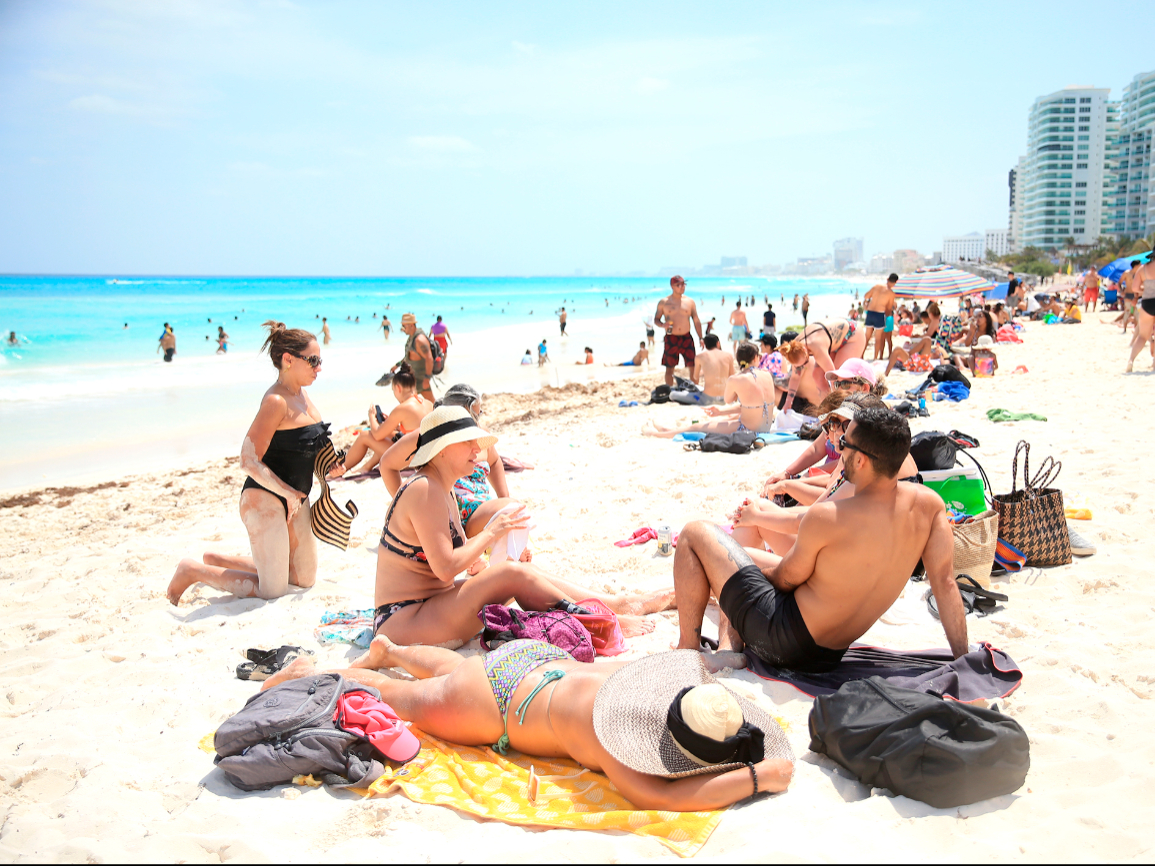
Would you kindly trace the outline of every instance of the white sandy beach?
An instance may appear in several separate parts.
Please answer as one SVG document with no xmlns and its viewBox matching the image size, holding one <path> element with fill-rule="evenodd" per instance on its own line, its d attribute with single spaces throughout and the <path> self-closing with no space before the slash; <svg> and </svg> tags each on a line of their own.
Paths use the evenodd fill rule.
<svg viewBox="0 0 1155 866">
<path fill-rule="evenodd" d="M 123 477 L 101 488 L 24 490 L 0 500 L 0 531 L 7 540 L 0 570 L 7 602 L 0 616 L 0 709 L 6 719 L 0 744 L 0 858 L 6 861 L 380 861 L 494 861 L 678 859 L 657 841 L 638 836 L 566 830 L 530 831 L 410 802 L 399 794 L 366 801 L 319 787 L 287 799 L 281 789 L 247 794 L 230 786 L 197 744 L 256 690 L 232 674 L 246 647 L 297 644 L 316 650 L 319 664 L 341 666 L 359 651 L 343 645 L 317 645 L 312 631 L 324 609 L 371 606 L 376 543 L 388 497 L 379 480 L 336 485 L 337 501 L 353 498 L 361 509 L 348 553 L 322 547 L 318 584 L 275 601 L 237 600 L 211 589 L 193 589 L 175 609 L 163 594 L 177 560 L 213 549 L 247 554 L 247 538 L 236 512 L 242 473 L 225 450 L 212 461 Z M 970 432 L 997 493 L 1009 491 L 1014 443 L 1027 438 L 1035 461 L 1052 454 L 1064 464 L 1058 483 L 1070 501 L 1093 508 L 1094 520 L 1075 525 L 1099 547 L 1097 555 L 1055 569 L 1030 568 L 995 583 L 1011 600 L 987 619 L 968 618 L 971 642 L 988 641 L 1010 654 L 1025 672 L 1023 683 L 1001 706 L 1031 735 L 1031 773 L 1018 793 L 947 811 L 865 787 L 808 750 L 807 718 L 812 702 L 796 690 L 737 671 L 724 680 L 785 720 L 798 763 L 790 791 L 730 808 L 697 860 L 1023 861 L 1151 860 L 1155 836 L 1151 828 L 1155 665 L 1150 623 L 1155 612 L 1150 532 L 1155 511 L 1143 453 L 1151 421 L 1152 373 L 1123 375 L 1126 340 L 1093 313 L 1078 327 L 1027 323 L 1023 345 L 999 346 L 999 376 L 976 380 L 969 401 L 931 404 L 932 418 L 914 420 L 911 428 Z M 612 544 L 640 526 L 707 518 L 722 522 L 735 504 L 802 448 L 802 443 L 775 445 L 745 456 L 687 453 L 678 444 L 637 435 L 646 418 L 694 417 L 693 411 L 670 405 L 618 408 L 621 398 L 644 400 L 660 376 L 650 371 L 618 380 L 490 399 L 483 421 L 501 437 L 500 451 L 537 465 L 510 478 L 511 492 L 528 504 L 538 525 L 533 541 L 537 562 L 567 578 L 616 589 L 653 589 L 671 584 L 671 562 L 649 545 L 620 549 Z M 925 584 L 908 584 L 907 596 L 863 638 L 899 650 L 945 646 L 945 637 L 920 600 Z M 654 634 L 631 642 L 628 658 L 666 649 L 676 637 L 676 614 L 661 615 Z M 993 425 L 984 414 L 991 407 L 1042 413 L 1050 420 Z M 923 377 L 896 372 L 890 390 L 905 391 Z M 336 429 L 361 419 L 328 414 Z"/>
</svg>

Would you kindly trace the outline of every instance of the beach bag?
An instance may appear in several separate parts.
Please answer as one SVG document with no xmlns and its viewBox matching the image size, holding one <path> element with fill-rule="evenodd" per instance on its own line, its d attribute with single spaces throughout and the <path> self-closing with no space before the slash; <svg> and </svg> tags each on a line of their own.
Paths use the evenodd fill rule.
<svg viewBox="0 0 1155 866">
<path fill-rule="evenodd" d="M 1014 792 L 1022 786 L 1030 767 L 1029 738 L 1021 726 L 1013 719 L 993 709 L 987 709 L 892 685 L 878 676 L 846 683 L 835 694 L 816 697 L 809 718 L 810 750 L 830 757 L 867 786 L 884 788 L 939 808 L 951 808 Z"/>
<path fill-rule="evenodd" d="M 595 652 L 590 633 L 575 616 L 560 610 L 526 612 L 498 604 L 488 604 L 477 614 L 483 625 L 481 645 L 487 652 L 509 641 L 523 639 L 543 641 L 566 651 L 577 661 L 594 662 Z"/>
<path fill-rule="evenodd" d="M 754 442 L 757 438 L 757 434 L 749 430 L 741 430 L 730 434 L 708 433 L 698 442 L 701 452 L 723 452 L 737 454 L 745 454 L 751 450 Z"/>
<path fill-rule="evenodd" d="M 595 653 L 602 656 L 614 656 L 626 651 L 625 640 L 616 614 L 600 600 L 592 598 L 577 602 L 578 606 L 590 611 L 590 614 L 574 614 L 574 616 L 589 632 Z"/>
<path fill-rule="evenodd" d="M 925 431 L 916 434 L 911 440 L 910 455 L 914 460 L 919 471 L 948 470 L 956 465 L 956 457 L 959 447 L 955 440 L 940 431 Z"/>
<path fill-rule="evenodd" d="M 691 380 L 675 375 L 675 385 L 673 390 L 678 390 L 685 391 L 689 393 L 701 393 L 701 389 Z"/>
<path fill-rule="evenodd" d="M 367 787 L 384 773 L 384 766 L 369 739 L 343 729 L 334 721 L 340 697 L 347 693 L 364 692 L 379 700 L 381 694 L 375 689 L 347 681 L 334 672 L 292 680 L 251 696 L 243 708 L 219 727 L 214 735 L 215 763 L 234 786 L 246 791 L 260 790 L 287 783 L 298 774 L 315 774 L 329 784 L 339 787 Z"/>
<path fill-rule="evenodd" d="M 1029 471 L 1029 443 L 1020 439 L 1014 455 L 1012 492 L 994 496 L 993 506 L 999 517 L 999 535 L 1022 553 L 1030 565 L 1053 566 L 1069 564 L 1072 560 L 1069 535 L 1064 510 L 1062 490 L 1047 486 L 1055 482 L 1063 464 L 1048 456 L 1039 470 L 1032 478 Z M 1023 452 L 1024 489 L 1017 488 L 1019 453 Z"/>
<path fill-rule="evenodd" d="M 967 522 L 952 525 L 954 540 L 954 561 L 953 570 L 955 574 L 969 574 L 985 588 L 990 588 L 990 576 L 994 565 L 996 550 L 999 539 L 999 520 L 997 512 L 993 510 L 987 510 L 973 517 Z"/>
</svg>

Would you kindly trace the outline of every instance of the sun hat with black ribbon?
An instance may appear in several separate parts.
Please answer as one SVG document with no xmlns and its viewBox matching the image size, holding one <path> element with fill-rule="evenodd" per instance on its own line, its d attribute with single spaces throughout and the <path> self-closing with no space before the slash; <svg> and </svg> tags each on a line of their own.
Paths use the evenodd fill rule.
<svg viewBox="0 0 1155 866">
<path fill-rule="evenodd" d="M 795 760 L 784 732 L 774 719 L 757 705 L 720 684 L 707 671 L 701 654 L 692 650 L 677 650 L 640 658 L 611 675 L 598 690 L 592 715 L 595 733 L 603 747 L 618 761 L 637 772 L 668 778 L 675 778 L 727 771 L 766 759 Z"/>
<path fill-rule="evenodd" d="M 416 449 L 410 459 L 410 466 L 416 468 L 426 465 L 438 453 L 448 445 L 466 441 L 477 440 L 480 448 L 485 449 L 496 443 L 497 438 L 479 427 L 468 411 L 463 407 L 442 405 L 431 412 L 421 421 Z"/>
</svg>

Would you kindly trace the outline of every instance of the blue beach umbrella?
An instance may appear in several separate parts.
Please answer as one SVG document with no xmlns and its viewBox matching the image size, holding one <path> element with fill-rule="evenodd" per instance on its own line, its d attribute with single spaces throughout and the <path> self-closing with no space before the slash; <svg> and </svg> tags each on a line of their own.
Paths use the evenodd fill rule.
<svg viewBox="0 0 1155 866">
<path fill-rule="evenodd" d="M 1113 282 L 1118 282 L 1121 275 L 1129 270 L 1131 261 L 1137 260 L 1142 263 L 1146 263 L 1150 261 L 1152 255 L 1152 251 L 1137 254 L 1137 255 L 1118 258 L 1097 271 L 1100 276 Z"/>
<path fill-rule="evenodd" d="M 996 283 L 994 288 L 983 293 L 987 300 L 1005 300 L 1008 294 L 1009 288 L 1009 282 Z"/>
<path fill-rule="evenodd" d="M 994 290 L 995 286 L 989 281 L 976 275 L 945 265 L 939 265 L 920 269 L 913 273 L 901 276 L 894 288 L 895 295 L 900 297 L 930 300 L 939 300 L 957 298 L 976 293 Z"/>
</svg>

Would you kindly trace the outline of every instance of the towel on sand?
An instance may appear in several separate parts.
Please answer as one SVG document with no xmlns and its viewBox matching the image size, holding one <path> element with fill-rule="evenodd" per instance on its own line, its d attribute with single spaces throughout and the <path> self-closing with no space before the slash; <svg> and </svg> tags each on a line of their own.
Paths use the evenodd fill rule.
<svg viewBox="0 0 1155 866">
<path fill-rule="evenodd" d="M 795 433 L 773 432 L 757 434 L 757 438 L 765 444 L 780 444 L 784 442 L 798 441 L 798 437 Z M 703 432 L 693 431 L 687 431 L 676 434 L 671 441 L 680 442 L 694 442 L 699 441 L 707 434 Z"/>
<path fill-rule="evenodd" d="M 965 702 L 982 699 L 989 700 L 1004 697 L 1018 688 L 1023 676 L 1016 663 L 1005 653 L 984 642 L 976 650 L 954 660 L 949 650 L 898 651 L 855 644 L 847 651 L 839 665 L 829 673 L 810 674 L 772 667 L 750 652 L 746 653 L 749 668 L 760 677 L 786 682 L 811 696 L 832 694 L 845 682 L 879 676 L 898 686 Z"/>
<path fill-rule="evenodd" d="M 692 856 L 702 847 L 722 817 L 723 811 L 677 812 L 636 810 L 602 774 L 585 771 L 573 761 L 525 756 L 512 750 L 509 756 L 500 756 L 489 747 L 467 747 L 444 742 L 411 727 L 422 743 L 418 757 L 401 767 L 391 767 L 367 790 L 369 794 L 383 795 L 396 786 L 414 802 L 447 806 L 477 817 L 526 826 L 628 832 L 643 836 L 652 836 L 681 856 Z M 538 775 L 573 777 L 541 782 L 536 806 L 528 801 L 527 792 L 531 763 Z M 555 797 L 568 792 L 572 797 Z"/>
<path fill-rule="evenodd" d="M 986 414 L 989 420 L 997 423 L 1027 420 L 1047 421 L 1046 417 L 1040 414 L 1025 412 L 1012 412 L 1008 410 L 1000 408 L 994 408 L 988 410 Z"/>
<path fill-rule="evenodd" d="M 314 629 L 314 635 L 320 644 L 339 642 L 352 644 L 365 649 L 369 648 L 373 635 L 374 610 L 370 609 L 350 610 L 325 611 L 322 615 L 320 624 Z"/>
</svg>

